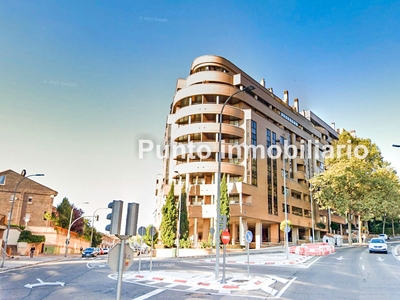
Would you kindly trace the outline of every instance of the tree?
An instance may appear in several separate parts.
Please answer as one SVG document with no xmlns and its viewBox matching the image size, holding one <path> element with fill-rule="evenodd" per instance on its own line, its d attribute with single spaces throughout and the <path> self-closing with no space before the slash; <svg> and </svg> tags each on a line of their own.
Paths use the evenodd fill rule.
<svg viewBox="0 0 400 300">
<path fill-rule="evenodd" d="M 58 214 L 58 219 L 56 222 L 57 225 L 63 228 L 64 228 L 68 229 L 69 225 L 70 214 L 71 210 L 71 205 L 67 197 L 64 197 L 62 201 L 57 207 L 56 209 Z"/>
<path fill-rule="evenodd" d="M 377 215 L 382 207 L 382 203 L 389 194 L 384 194 L 379 191 L 384 186 L 390 186 L 380 173 L 389 166 L 384 160 L 378 147 L 368 139 L 356 138 L 345 131 L 339 135 L 339 139 L 333 142 L 328 154 L 325 158 L 325 162 L 326 170 L 322 173 L 316 174 L 310 181 L 315 198 L 320 206 L 325 209 L 329 208 L 334 212 L 346 218 L 347 224 L 355 215 L 359 215 L 359 228 L 361 228 L 361 222 L 369 220 Z M 359 238 L 361 241 L 361 230 L 359 230 Z M 351 230 L 349 230 L 349 238 L 351 235 Z M 351 243 L 351 237 L 348 242 Z"/>
<path fill-rule="evenodd" d="M 160 226 L 161 234 L 161 239 L 164 245 L 168 247 L 173 247 L 175 241 L 176 235 L 177 214 L 176 201 L 174 193 L 174 183 L 173 181 L 170 190 L 167 196 L 166 201 L 162 209 L 162 221 Z"/>
<path fill-rule="evenodd" d="M 187 197 L 186 191 L 185 184 L 184 184 L 181 190 L 181 194 L 180 213 L 181 211 L 180 220 L 180 224 L 179 228 L 180 240 L 186 241 L 189 237 L 189 225 L 187 207 L 186 201 Z"/>
<path fill-rule="evenodd" d="M 83 216 L 84 214 L 83 210 L 81 209 L 76 208 L 73 206 L 71 206 L 71 209 L 74 207 L 72 219 L 73 224 L 71 227 L 71 231 L 78 233 L 79 235 L 83 235 L 84 231 L 85 224 Z"/>
<path fill-rule="evenodd" d="M 230 208 L 229 203 L 228 190 L 226 178 L 226 177 L 224 173 L 221 183 L 220 198 L 220 212 L 221 216 L 225 215 L 227 218 L 227 227 L 229 230 L 230 226 Z"/>
</svg>

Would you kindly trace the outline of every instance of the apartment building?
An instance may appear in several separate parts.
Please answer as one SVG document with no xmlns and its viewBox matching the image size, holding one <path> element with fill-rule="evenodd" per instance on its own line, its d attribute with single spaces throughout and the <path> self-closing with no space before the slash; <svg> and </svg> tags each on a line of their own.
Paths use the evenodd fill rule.
<svg viewBox="0 0 400 300">
<path fill-rule="evenodd" d="M 248 229 L 254 234 L 253 247 L 259 248 L 268 243 L 277 243 L 284 240 L 284 232 L 280 230 L 280 224 L 284 219 L 284 198 L 286 190 L 288 219 L 294 224 L 288 238 L 294 242 L 308 238 L 311 234 L 312 223 L 324 222 L 323 217 L 326 213 L 320 213 L 316 204 L 312 201 L 307 180 L 310 175 L 324 170 L 323 147 L 338 137 L 337 131 L 310 111 L 300 111 L 299 99 L 290 100 L 288 91 L 283 91 L 283 100 L 273 93 L 273 89 L 266 87 L 265 80 L 258 82 L 225 58 L 212 55 L 197 57 L 192 63 L 189 76 L 185 79 L 178 79 L 175 93 L 167 119 L 164 144 L 163 174 L 157 177 L 156 196 L 157 210 L 155 216 L 158 228 L 162 218 L 161 209 L 173 181 L 175 181 L 175 194 L 178 198 L 183 185 L 186 189 L 189 224 L 190 230 L 189 234 L 195 245 L 202 240 L 207 242 L 216 222 L 216 181 L 218 170 L 219 115 L 225 101 L 229 100 L 223 110 L 222 129 L 221 173 L 227 177 L 230 208 L 230 231 L 233 244 L 245 245 L 245 233 Z M 326 229 L 315 227 L 315 238 L 319 238 Z M 250 91 L 236 93 L 248 86 L 255 87 Z M 288 157 L 284 162 L 283 155 L 285 148 Z M 336 222 L 344 224 L 344 219 L 338 218 Z"/>
</svg>

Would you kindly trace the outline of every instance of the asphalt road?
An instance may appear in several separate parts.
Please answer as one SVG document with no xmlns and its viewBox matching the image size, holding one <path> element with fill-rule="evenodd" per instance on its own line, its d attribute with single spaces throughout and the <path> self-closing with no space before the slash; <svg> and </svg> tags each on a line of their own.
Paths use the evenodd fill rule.
<svg viewBox="0 0 400 300">
<path fill-rule="evenodd" d="M 251 274 L 270 275 L 286 278 L 290 284 L 278 284 L 274 286 L 279 293 L 274 296 L 284 299 L 400 299 L 400 286 L 397 281 L 400 276 L 400 262 L 392 254 L 393 247 L 400 243 L 391 243 L 388 254 L 369 254 L 367 247 L 359 247 L 339 249 L 336 254 L 314 259 L 301 266 L 277 266 L 255 265 L 250 267 Z M 108 276 L 113 273 L 106 264 L 106 258 L 99 259 L 78 259 L 70 261 L 48 263 L 22 269 L 18 269 L 0 274 L 0 300 L 20 299 L 47 300 L 80 299 L 115 299 L 117 282 Z M 227 295 L 198 290 L 184 290 L 170 289 L 166 286 L 150 284 L 138 284 L 134 282 L 124 282 L 122 286 L 122 299 L 210 299 L 236 299 L 273 298 L 263 296 L 255 292 L 240 296 Z M 153 270 L 163 270 L 186 271 L 204 273 L 213 273 L 214 265 L 193 259 L 180 260 L 172 259 L 171 260 L 153 261 Z M 228 264 L 226 273 L 246 273 L 247 266 L 242 264 Z M 141 266 L 142 271 L 149 269 L 149 262 L 142 259 Z M 128 271 L 138 271 L 138 261 L 137 260 Z"/>
</svg>

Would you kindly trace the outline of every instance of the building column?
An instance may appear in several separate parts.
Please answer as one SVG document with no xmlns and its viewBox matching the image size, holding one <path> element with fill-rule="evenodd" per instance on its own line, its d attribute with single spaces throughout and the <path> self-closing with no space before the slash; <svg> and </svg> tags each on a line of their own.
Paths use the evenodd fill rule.
<svg viewBox="0 0 400 300">
<path fill-rule="evenodd" d="M 245 237 L 245 233 L 247 230 L 247 219 L 242 217 L 239 217 L 239 239 L 241 247 L 246 245 Z"/>
<path fill-rule="evenodd" d="M 194 242 L 194 247 L 197 247 L 198 239 L 198 231 L 197 227 L 198 219 L 196 218 L 194 218 L 194 239 L 193 244 Z"/>
<path fill-rule="evenodd" d="M 255 249 L 259 249 L 261 248 L 262 234 L 262 225 L 261 221 L 257 221 L 255 225 Z"/>
<path fill-rule="evenodd" d="M 270 227 L 270 231 L 271 235 L 270 236 L 270 240 L 272 243 L 276 243 L 280 242 L 280 236 L 279 238 L 280 230 L 280 225 L 279 223 L 277 224 L 271 224 Z"/>
<path fill-rule="evenodd" d="M 231 241 L 232 245 L 234 245 L 237 239 L 237 223 L 232 223 L 231 226 L 231 238 L 232 236 Z"/>
</svg>

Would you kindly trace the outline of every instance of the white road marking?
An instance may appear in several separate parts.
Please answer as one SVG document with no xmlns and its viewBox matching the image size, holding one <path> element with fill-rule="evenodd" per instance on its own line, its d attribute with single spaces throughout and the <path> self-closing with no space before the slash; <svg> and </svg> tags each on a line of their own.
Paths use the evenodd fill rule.
<svg viewBox="0 0 400 300">
<path fill-rule="evenodd" d="M 33 287 L 45 285 L 59 285 L 64 286 L 64 283 L 62 282 L 45 282 L 38 278 L 36 279 L 40 282 L 38 283 L 31 284 L 27 284 L 23 287 L 31 288 L 32 289 Z"/>
<path fill-rule="evenodd" d="M 335 258 L 338 260 L 343 260 L 344 259 L 343 256 L 338 257 L 340 258 Z"/>
<path fill-rule="evenodd" d="M 166 290 L 164 289 L 157 289 L 153 291 L 136 298 L 132 299 L 135 300 L 142 300 L 147 299 L 164 291 Z"/>
<path fill-rule="evenodd" d="M 320 256 L 308 265 L 304 268 L 308 268 L 312 265 L 317 261 L 323 257 L 321 256 Z"/>
<path fill-rule="evenodd" d="M 280 298 L 289 286 L 295 281 L 297 277 L 295 277 L 287 283 L 280 291 L 276 297 L 279 298 Z"/>
<path fill-rule="evenodd" d="M 382 258 L 378 256 L 378 259 L 376 260 L 380 261 L 384 261 L 386 259 L 382 259 Z"/>
<path fill-rule="evenodd" d="M 364 264 L 363 266 L 362 264 L 362 269 L 365 270 Z"/>
</svg>

